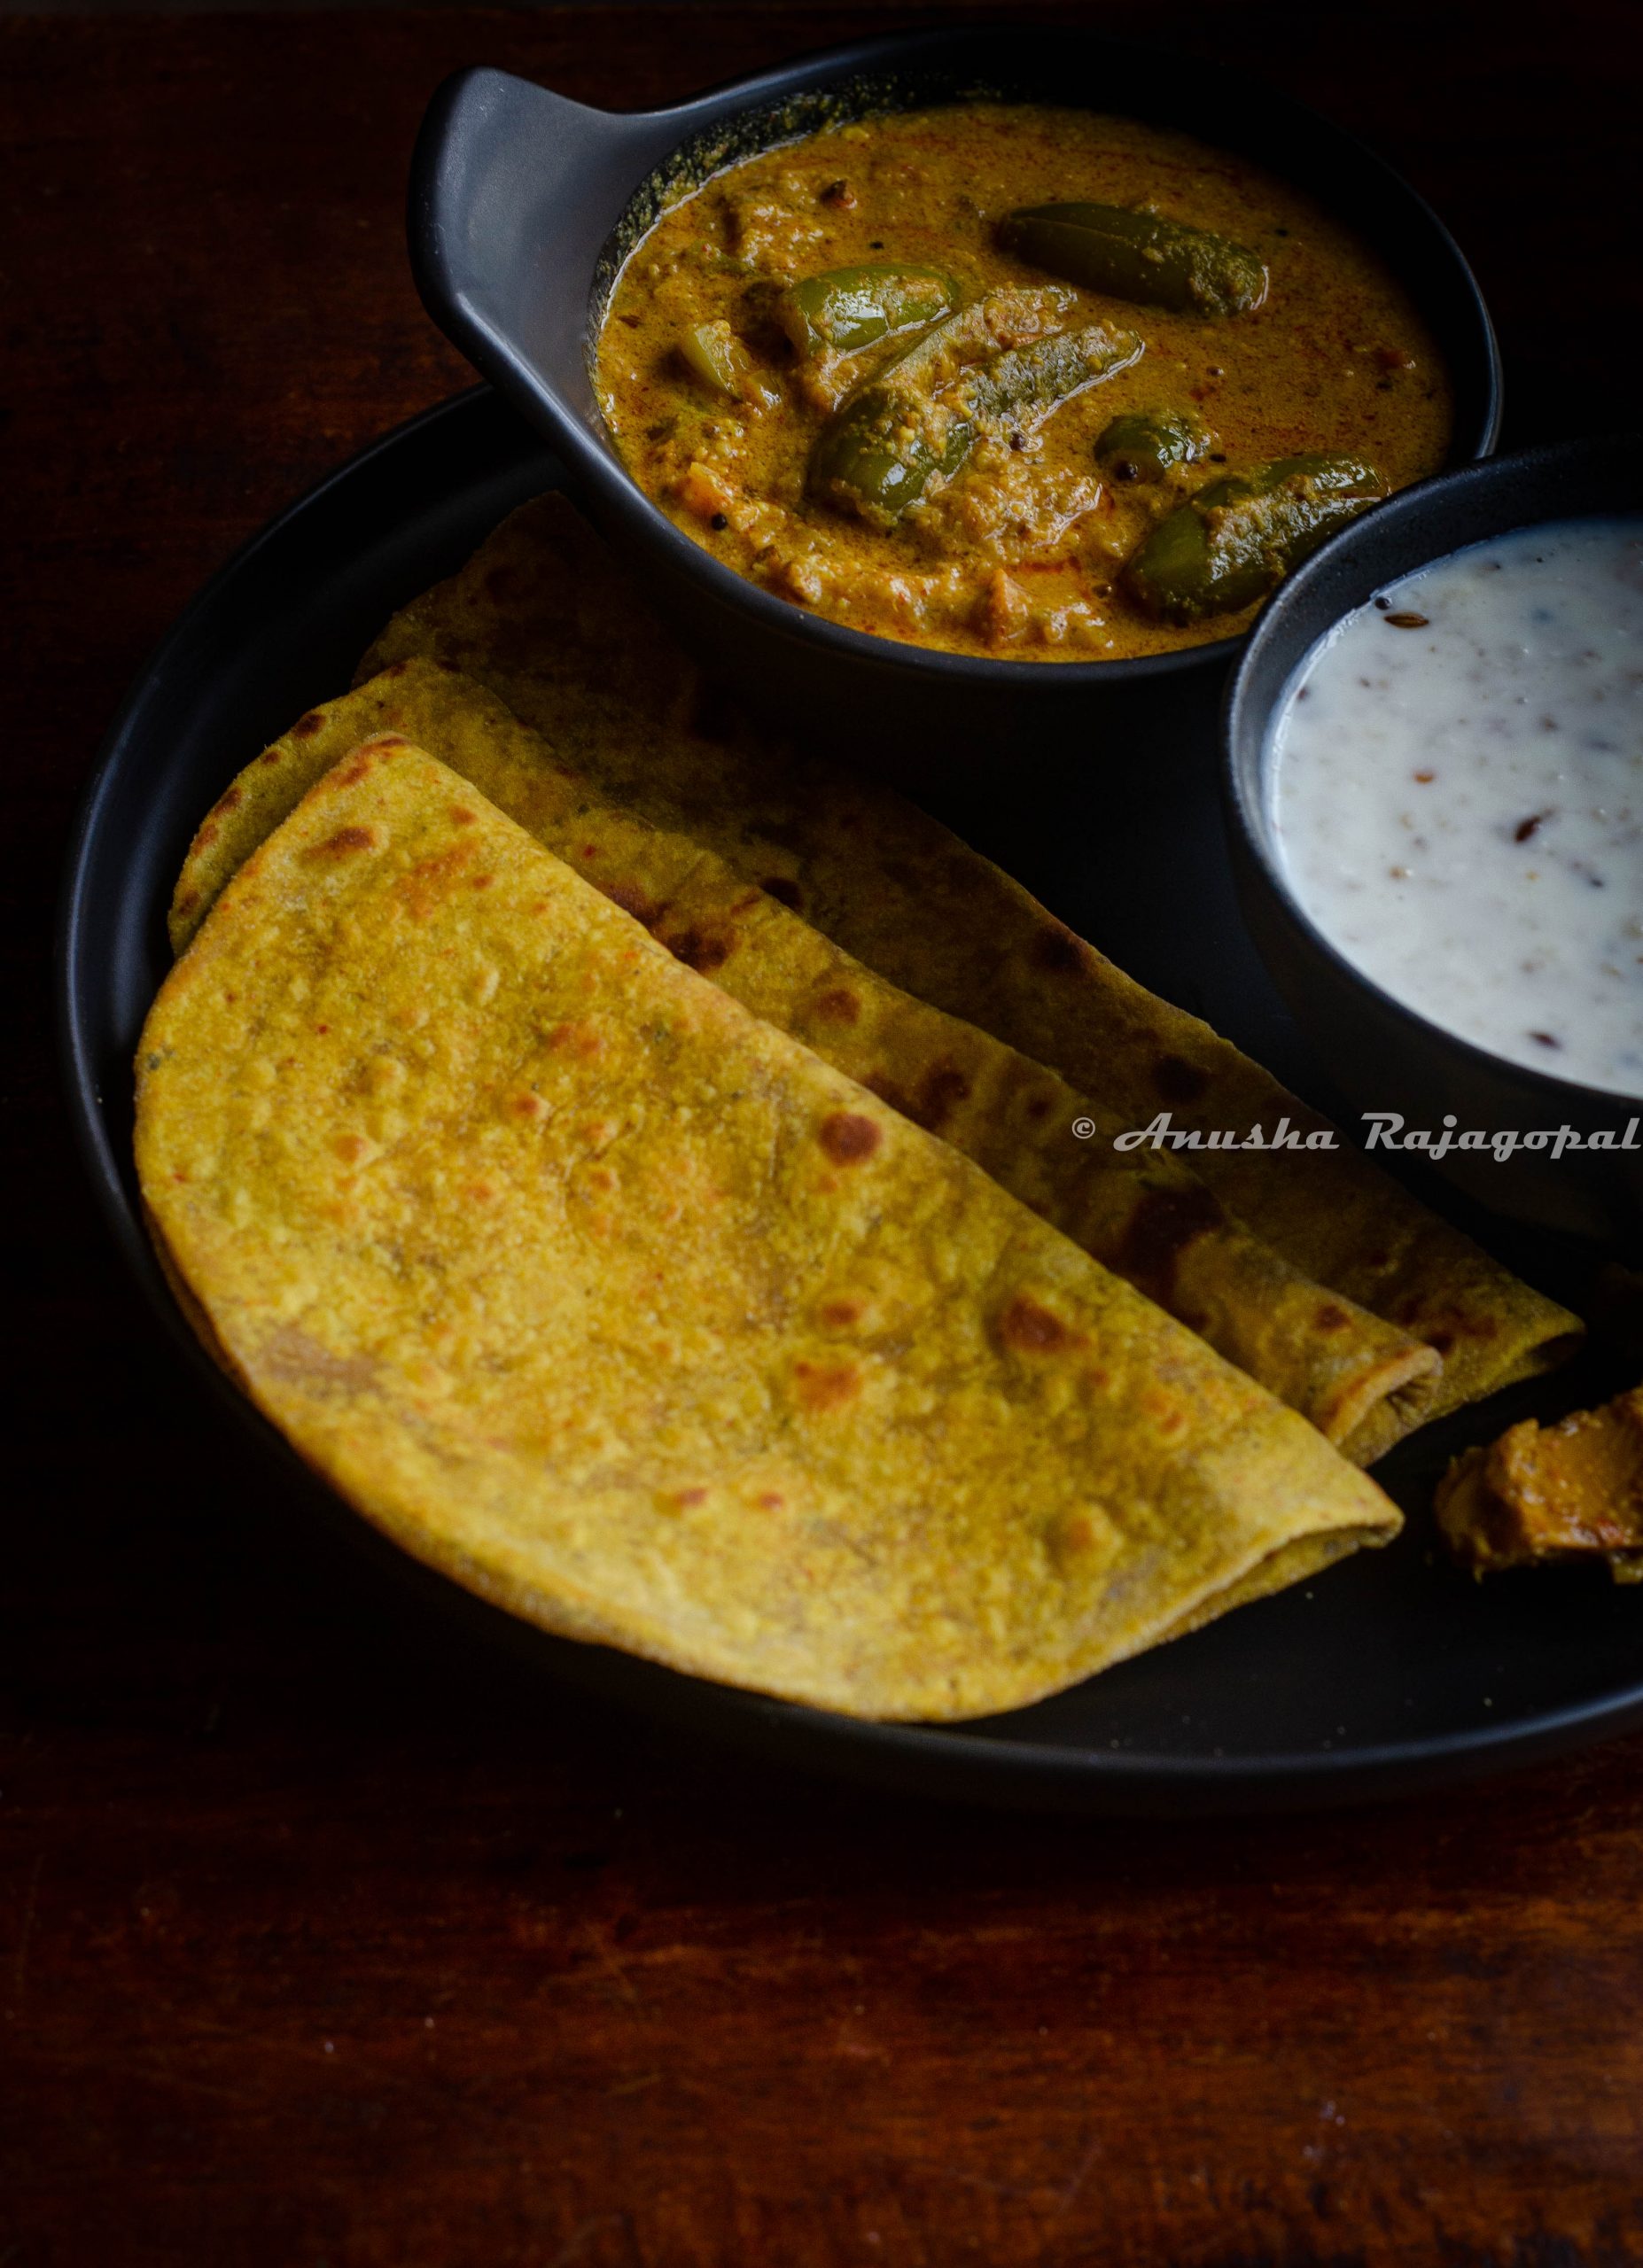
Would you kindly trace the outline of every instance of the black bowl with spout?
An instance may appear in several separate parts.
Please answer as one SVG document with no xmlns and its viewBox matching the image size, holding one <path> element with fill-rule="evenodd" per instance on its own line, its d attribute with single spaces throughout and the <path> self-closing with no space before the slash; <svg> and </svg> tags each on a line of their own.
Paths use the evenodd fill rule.
<svg viewBox="0 0 1643 2268">
<path fill-rule="evenodd" d="M 813 57 L 657 113 L 606 113 L 492 68 L 464 71 L 435 94 L 413 160 L 409 247 L 417 284 L 432 315 L 463 352 L 549 439 L 588 517 L 639 571 L 697 658 L 773 719 L 837 753 L 922 784 L 996 773 L 1001 763 L 1042 773 L 1143 757 L 1158 732 L 1209 728 L 1234 639 L 1133 660 L 1052 663 L 967 656 L 872 636 L 806 611 L 744 579 L 689 539 L 637 485 L 622 464 L 596 401 L 592 373 L 599 329 L 621 264 L 670 198 L 773 145 L 857 116 L 982 97 L 1124 112 L 1240 152 L 1307 192 L 1381 253 L 1412 297 L 1445 356 L 1455 393 L 1451 463 L 1488 455 L 1499 423 L 1499 362 L 1490 317 L 1465 259 L 1430 208 L 1381 159 L 1352 137 L 1280 91 L 1218 64 L 1074 29 L 1000 27 L 891 37 Z"/>
</svg>

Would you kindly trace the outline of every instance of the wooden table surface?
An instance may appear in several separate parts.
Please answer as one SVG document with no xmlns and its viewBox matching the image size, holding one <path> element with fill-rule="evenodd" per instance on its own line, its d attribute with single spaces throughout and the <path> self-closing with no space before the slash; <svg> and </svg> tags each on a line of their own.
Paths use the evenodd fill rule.
<svg viewBox="0 0 1643 2268">
<path fill-rule="evenodd" d="M 1418 1804 L 1278 1822 L 1084 1825 L 922 1808 L 703 1752 L 497 1663 L 323 1555 L 164 1346 L 105 1240 L 70 1148 L 51 1052 L 47 937 L 68 813 L 109 715 L 152 641 L 232 546 L 361 442 L 468 379 L 417 308 L 401 248 L 406 154 L 425 96 L 451 67 L 488 59 L 612 105 L 657 101 L 912 12 L 775 7 L 33 19 L 0 21 L 4 169 L 5 792 L 8 1044 L 4 1115 L 13 1464 L 4 1561 L 7 1704 L 0 1785 L 0 2268 L 775 2268 L 1433 2263 L 1450 2268 L 1600 2268 L 1643 2261 L 1643 1742 Z M 1171 33 L 1205 51 L 1240 30 L 1264 69 L 1387 150 L 1455 226 L 1502 321 L 1514 442 L 1636 419 L 1635 352 L 1616 345 L 1616 312 L 1638 303 L 1625 7 L 1284 8 L 1178 10 Z M 1081 15 L 1137 28 L 1116 4 Z"/>
</svg>

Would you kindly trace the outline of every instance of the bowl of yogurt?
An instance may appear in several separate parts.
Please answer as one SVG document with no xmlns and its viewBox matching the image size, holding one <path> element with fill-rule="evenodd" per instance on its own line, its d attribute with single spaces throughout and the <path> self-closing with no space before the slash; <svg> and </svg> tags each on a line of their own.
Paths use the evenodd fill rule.
<svg viewBox="0 0 1643 2268">
<path fill-rule="evenodd" d="M 1348 1130 L 1370 1150 L 1426 1159 L 1491 1208 L 1573 1233 L 1643 1244 L 1643 484 L 1635 439 L 1580 440 L 1441 476 L 1395 498 L 1320 549 L 1271 601 L 1229 685 L 1225 713 L 1226 814 L 1241 898 L 1258 946 L 1356 1118 Z"/>
</svg>

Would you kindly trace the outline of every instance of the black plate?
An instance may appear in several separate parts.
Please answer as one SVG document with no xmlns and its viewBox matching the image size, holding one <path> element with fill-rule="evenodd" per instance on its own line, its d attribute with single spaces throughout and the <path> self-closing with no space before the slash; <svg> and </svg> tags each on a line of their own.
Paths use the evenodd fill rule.
<svg viewBox="0 0 1643 2268">
<path fill-rule="evenodd" d="M 287 1468 L 292 1491 L 448 1607 L 565 1677 L 705 1732 L 878 1783 L 1008 1804 L 1122 1813 L 1271 1808 L 1407 1790 L 1582 1743 L 1643 1720 L 1643 1597 L 1583 1568 L 1473 1585 L 1436 1556 L 1425 1509 L 1436 1473 L 1457 1448 L 1530 1410 L 1547 1415 L 1616 1390 L 1599 1358 L 1415 1436 L 1378 1473 L 1413 1515 L 1402 1540 L 1033 1707 L 959 1728 L 874 1726 L 750 1696 L 533 1632 L 415 1567 L 321 1488 L 203 1357 L 163 1282 L 142 1228 L 130 1158 L 132 1058 L 141 1023 L 167 964 L 163 913 L 192 827 L 235 772 L 305 708 L 338 692 L 390 611 L 458 565 L 508 509 L 557 480 L 556 464 L 513 414 L 484 389 L 443 406 L 366 451 L 259 535 L 201 594 L 140 679 L 89 788 L 70 857 L 60 937 L 60 1012 L 72 1103 L 88 1166 L 116 1238 L 181 1348 Z M 1201 1014 L 1327 1107 L 1332 1099 L 1254 956 L 1234 906 L 1218 814 L 1212 706 L 1148 760 L 1020 811 L 1008 797 L 946 814 L 1136 975 Z M 1567 1293 L 1589 1272 L 1591 1255 L 1464 1215 L 1436 1184 L 1426 1193 L 1547 1288 Z"/>
</svg>

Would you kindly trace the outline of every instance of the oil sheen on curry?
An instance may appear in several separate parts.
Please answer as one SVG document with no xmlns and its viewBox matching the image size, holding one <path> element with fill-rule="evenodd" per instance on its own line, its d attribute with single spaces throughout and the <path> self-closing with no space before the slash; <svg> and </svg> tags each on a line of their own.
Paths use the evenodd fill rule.
<svg viewBox="0 0 1643 2268">
<path fill-rule="evenodd" d="M 1447 374 L 1416 309 L 1377 257 L 1310 200 L 1239 158 L 1141 122 L 1052 106 L 978 103 L 834 127 L 728 169 L 667 209 L 629 258 L 611 299 L 598 355 L 601 404 L 632 475 L 695 540 L 744 577 L 788 601 L 861 631 L 954 652 L 1037 661 L 1120 659 L 1234 634 L 1289 566 L 1364 505 L 1442 465 L 1452 422 Z"/>
</svg>

